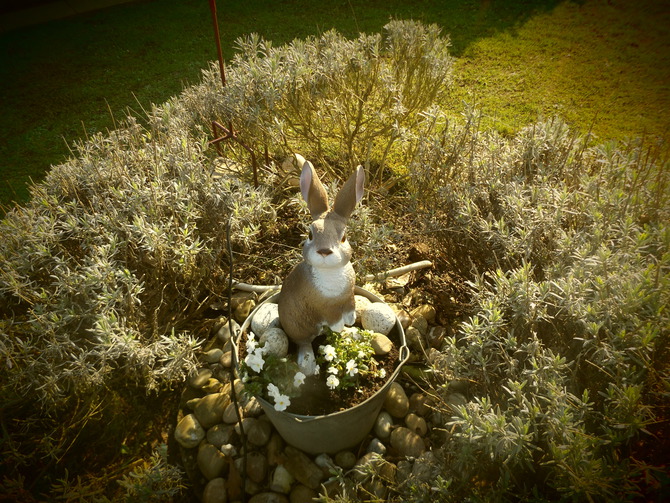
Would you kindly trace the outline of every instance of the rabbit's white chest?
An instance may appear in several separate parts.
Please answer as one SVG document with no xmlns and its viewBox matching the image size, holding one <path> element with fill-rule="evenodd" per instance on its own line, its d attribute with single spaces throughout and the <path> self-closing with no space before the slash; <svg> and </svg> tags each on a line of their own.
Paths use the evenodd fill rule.
<svg viewBox="0 0 670 503">
<path fill-rule="evenodd" d="M 333 268 L 312 268 L 314 284 L 317 289 L 324 297 L 333 298 L 341 296 L 350 289 L 355 279 L 355 275 L 352 264 L 348 262 L 345 266 Z"/>
</svg>

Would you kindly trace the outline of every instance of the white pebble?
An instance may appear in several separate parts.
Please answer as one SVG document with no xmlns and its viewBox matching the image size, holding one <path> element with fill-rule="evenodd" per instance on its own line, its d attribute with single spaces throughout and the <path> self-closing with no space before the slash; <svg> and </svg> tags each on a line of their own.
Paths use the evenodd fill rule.
<svg viewBox="0 0 670 503">
<path fill-rule="evenodd" d="M 280 358 L 286 357 L 288 352 L 289 342 L 288 337 L 282 329 L 278 328 L 268 328 L 259 339 L 259 344 L 264 350 L 266 354 L 273 354 Z"/>
<path fill-rule="evenodd" d="M 361 314 L 361 320 L 364 329 L 383 334 L 388 335 L 396 322 L 396 317 L 394 312 L 390 306 L 384 303 L 378 302 L 370 304 Z"/>
<path fill-rule="evenodd" d="M 257 311 L 255 312 L 251 321 L 251 329 L 257 336 L 261 336 L 266 330 L 280 326 L 278 310 L 278 305 L 274 303 L 268 302 L 259 307 Z"/>
</svg>

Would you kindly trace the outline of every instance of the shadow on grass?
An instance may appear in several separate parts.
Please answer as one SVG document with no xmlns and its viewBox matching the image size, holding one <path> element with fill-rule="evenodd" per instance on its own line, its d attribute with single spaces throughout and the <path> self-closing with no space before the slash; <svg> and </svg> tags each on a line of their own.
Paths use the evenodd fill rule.
<svg viewBox="0 0 670 503">
<path fill-rule="evenodd" d="M 64 162 L 69 154 L 68 144 L 95 132 L 114 128 L 114 118 L 124 118 L 130 106 L 132 115 L 142 116 L 141 108 L 163 102 L 189 84 L 199 81 L 200 70 L 216 57 L 209 6 L 206 0 L 155 0 L 136 2 L 49 23 L 15 30 L 0 35 L 0 97 L 3 103 L 0 127 L 0 205 L 28 200 L 27 181 L 38 181 L 52 164 Z M 361 31 L 377 33 L 390 18 L 409 18 L 439 25 L 452 39 L 452 55 L 459 56 L 472 42 L 519 25 L 535 13 L 553 8 L 559 1 L 525 0 L 494 1 L 490 0 L 428 0 L 411 2 L 396 0 L 347 1 L 322 3 L 309 0 L 248 0 L 244 2 L 218 2 L 224 58 L 232 58 L 235 38 L 254 31 L 278 44 L 334 28 L 351 38 Z"/>
</svg>

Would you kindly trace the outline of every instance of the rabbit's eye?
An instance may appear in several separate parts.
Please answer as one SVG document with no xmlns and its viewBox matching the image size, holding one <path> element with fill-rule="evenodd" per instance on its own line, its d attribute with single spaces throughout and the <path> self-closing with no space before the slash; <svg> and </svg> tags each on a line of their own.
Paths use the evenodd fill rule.
<svg viewBox="0 0 670 503">
<path fill-rule="evenodd" d="M 343 233 L 341 240 L 341 243 L 344 243 L 346 240 L 346 233 Z"/>
</svg>

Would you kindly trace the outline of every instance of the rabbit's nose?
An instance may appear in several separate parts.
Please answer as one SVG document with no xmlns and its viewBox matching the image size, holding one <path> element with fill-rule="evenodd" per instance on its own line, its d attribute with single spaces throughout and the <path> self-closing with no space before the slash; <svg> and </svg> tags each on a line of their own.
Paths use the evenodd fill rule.
<svg viewBox="0 0 670 503">
<path fill-rule="evenodd" d="M 324 257 L 325 257 L 333 253 L 331 249 L 321 249 L 316 252 Z"/>
</svg>

